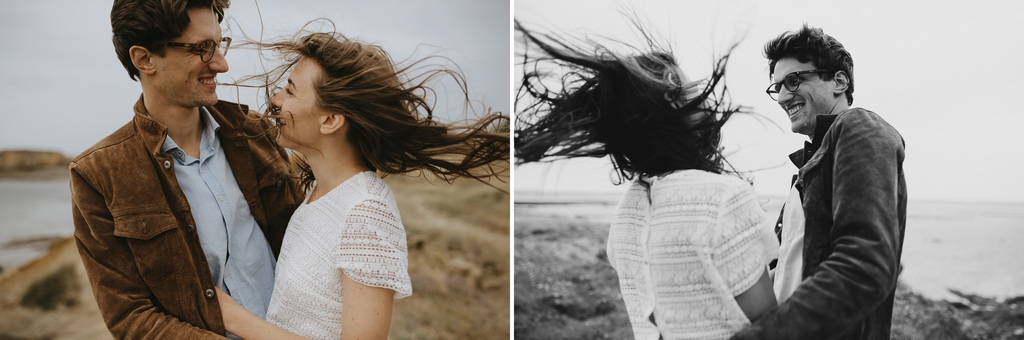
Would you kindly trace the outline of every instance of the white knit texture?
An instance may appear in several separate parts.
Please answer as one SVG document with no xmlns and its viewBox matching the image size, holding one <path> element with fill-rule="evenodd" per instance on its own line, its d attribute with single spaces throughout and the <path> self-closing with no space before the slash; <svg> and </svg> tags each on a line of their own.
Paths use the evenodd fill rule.
<svg viewBox="0 0 1024 340">
<path fill-rule="evenodd" d="M 766 268 L 766 264 L 777 252 L 778 245 L 750 184 L 735 177 L 696 170 L 684 170 L 659 178 L 644 179 L 650 184 L 650 189 L 638 183 L 633 184 L 620 202 L 611 225 L 608 243 L 608 258 L 618 275 L 620 288 L 636 340 L 658 339 L 659 334 L 665 339 L 725 339 L 750 322 L 733 297 L 753 286 Z M 650 322 L 649 317 L 653 312 L 657 325 Z"/>
<path fill-rule="evenodd" d="M 354 176 L 312 203 L 300 205 L 290 220 L 277 264 L 274 290 L 268 310 L 267 321 L 293 333 L 314 339 L 341 339 L 343 294 L 341 282 L 343 274 L 364 285 L 392 289 L 398 299 L 412 294 L 411 282 L 408 273 L 407 243 L 406 235 L 393 194 L 385 182 L 372 172 L 364 172 Z"/>
</svg>

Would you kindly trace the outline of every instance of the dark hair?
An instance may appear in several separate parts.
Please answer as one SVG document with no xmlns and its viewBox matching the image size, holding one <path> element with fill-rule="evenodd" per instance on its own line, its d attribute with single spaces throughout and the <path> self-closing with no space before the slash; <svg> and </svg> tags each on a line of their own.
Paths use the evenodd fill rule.
<svg viewBox="0 0 1024 340">
<path fill-rule="evenodd" d="M 849 86 L 845 92 L 848 100 L 848 104 L 852 105 L 854 88 L 853 60 L 851 55 L 838 40 L 824 33 L 822 29 L 810 27 L 805 23 L 799 31 L 795 32 L 790 31 L 782 34 L 770 41 L 765 45 L 763 54 L 769 61 L 770 74 L 774 74 L 775 65 L 781 58 L 792 57 L 803 63 L 812 62 L 816 68 L 834 71 L 831 73 L 821 73 L 822 80 L 832 80 L 836 71 L 844 71 L 849 79 Z"/>
<path fill-rule="evenodd" d="M 633 22 L 647 40 L 649 50 L 632 55 L 619 54 L 589 40 L 584 42 L 587 47 L 576 46 L 551 34 L 540 34 L 529 31 L 515 20 L 515 29 L 523 35 L 525 47 L 523 54 L 524 78 L 517 92 L 515 138 L 517 164 L 581 157 L 599 157 L 610 156 L 619 179 L 616 184 L 641 176 L 658 175 L 681 169 L 697 169 L 717 173 L 724 173 L 720 144 L 720 129 L 732 114 L 744 110 L 728 103 L 724 75 L 729 53 L 717 60 L 710 78 L 684 84 L 671 51 L 657 46 L 638 22 Z M 672 104 L 686 95 L 693 95 L 684 104 Z M 533 56 L 530 44 L 540 49 L 541 56 Z M 552 77 L 560 83 L 560 88 L 550 89 Z M 544 67 L 559 68 L 560 77 Z M 695 115 L 708 115 L 699 121 L 692 120 Z"/>
<path fill-rule="evenodd" d="M 449 76 L 458 84 L 464 97 L 467 110 L 471 110 L 467 86 L 462 73 L 451 69 L 423 65 L 429 58 L 422 59 L 396 70 L 388 53 L 378 46 L 353 40 L 337 33 L 312 33 L 297 39 L 271 43 L 248 43 L 263 48 L 270 48 L 284 56 L 286 63 L 265 74 L 247 78 L 264 78 L 268 88 L 281 83 L 286 73 L 302 58 L 309 58 L 322 68 L 322 74 L 314 79 L 319 107 L 343 115 L 349 122 L 348 139 L 360 152 L 366 167 L 385 175 L 424 170 L 439 176 L 448 181 L 464 176 L 480 180 L 503 172 L 508 168 L 499 163 L 508 161 L 510 150 L 508 128 L 509 118 L 499 112 L 487 114 L 468 125 L 446 125 L 433 119 L 433 108 L 427 96 L 435 92 L 425 84 L 436 77 Z M 300 164 L 303 187 L 308 189 L 313 179 L 309 166 Z M 266 118 L 279 117 L 270 106 Z M 405 80 L 406 74 L 414 72 L 418 74 Z"/>
<path fill-rule="evenodd" d="M 224 11 L 230 4 L 230 0 L 154 0 L 150 1 L 138 0 L 115 0 L 111 11 L 112 41 L 118 58 L 133 81 L 139 75 L 139 71 L 133 64 L 130 57 L 129 50 L 132 46 L 141 46 L 160 56 L 164 56 L 164 44 L 171 40 L 180 36 L 190 22 L 187 10 L 195 8 L 211 8 L 217 16 L 218 22 L 223 21 Z"/>
</svg>

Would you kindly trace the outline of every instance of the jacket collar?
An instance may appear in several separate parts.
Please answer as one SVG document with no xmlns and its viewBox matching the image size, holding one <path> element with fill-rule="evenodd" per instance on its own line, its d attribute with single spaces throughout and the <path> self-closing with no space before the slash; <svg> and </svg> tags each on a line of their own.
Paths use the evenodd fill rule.
<svg viewBox="0 0 1024 340">
<path fill-rule="evenodd" d="M 789 157 L 792 163 L 798 168 L 802 168 L 807 161 L 820 147 L 824 136 L 839 115 L 839 114 L 832 115 L 816 115 L 816 121 L 815 130 L 812 136 L 811 142 L 804 142 L 804 148 L 796 151 L 790 154 Z"/>
<path fill-rule="evenodd" d="M 167 130 L 165 126 L 152 119 L 144 104 L 143 95 L 140 96 L 134 107 L 134 111 L 135 115 L 133 120 L 142 139 L 150 153 L 157 156 L 161 153 L 161 149 L 163 142 L 167 135 Z"/>
<path fill-rule="evenodd" d="M 154 155 L 160 155 L 162 152 L 162 147 L 167 134 L 167 128 L 153 119 L 144 105 L 143 95 L 141 95 L 134 107 L 134 111 L 135 115 L 133 120 L 148 150 Z M 234 111 L 241 111 L 243 118 L 248 111 L 248 107 L 245 105 L 222 101 L 218 101 L 218 103 L 213 106 L 206 107 L 210 115 L 219 126 L 218 135 L 222 138 L 234 139 L 240 135 L 243 128 L 244 124 L 250 123 L 250 119 L 228 119 L 227 115 Z"/>
</svg>

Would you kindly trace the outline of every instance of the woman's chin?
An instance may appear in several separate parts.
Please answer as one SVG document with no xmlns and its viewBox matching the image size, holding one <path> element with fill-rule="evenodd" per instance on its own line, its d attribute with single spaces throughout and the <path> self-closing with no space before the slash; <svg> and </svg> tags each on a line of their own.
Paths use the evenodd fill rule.
<svg viewBox="0 0 1024 340">
<path fill-rule="evenodd" d="M 276 137 L 276 142 L 282 147 L 290 149 L 294 149 L 292 144 L 286 137 L 285 139 L 279 130 Z"/>
<path fill-rule="evenodd" d="M 301 152 L 304 148 L 293 140 L 285 136 L 279 132 L 276 139 L 277 143 L 282 147 L 295 151 Z"/>
</svg>

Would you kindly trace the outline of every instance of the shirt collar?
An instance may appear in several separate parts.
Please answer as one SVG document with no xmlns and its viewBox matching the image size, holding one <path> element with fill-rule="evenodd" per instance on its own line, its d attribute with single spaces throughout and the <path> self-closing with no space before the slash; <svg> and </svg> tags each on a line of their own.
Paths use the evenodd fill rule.
<svg viewBox="0 0 1024 340">
<path fill-rule="evenodd" d="M 220 128 L 220 124 L 216 121 L 205 107 L 199 107 L 200 117 L 203 127 L 200 149 L 204 159 L 211 155 L 215 148 L 220 145 L 216 137 L 216 133 Z M 180 164 L 185 162 L 184 153 L 180 152 L 180 147 L 167 134 L 161 147 L 161 153 L 172 155 Z"/>
</svg>

